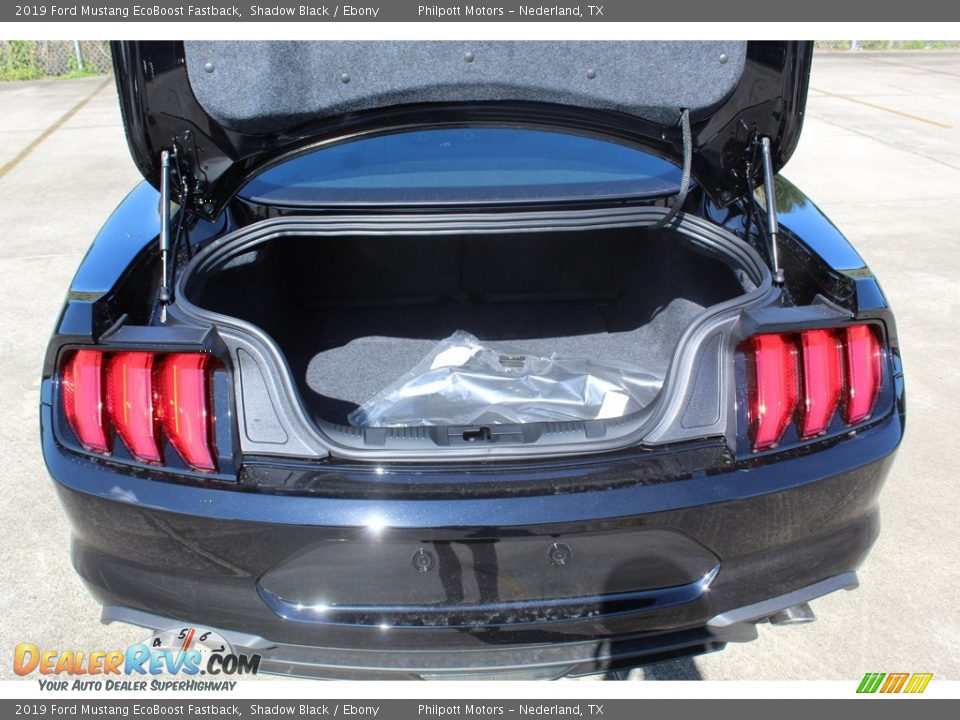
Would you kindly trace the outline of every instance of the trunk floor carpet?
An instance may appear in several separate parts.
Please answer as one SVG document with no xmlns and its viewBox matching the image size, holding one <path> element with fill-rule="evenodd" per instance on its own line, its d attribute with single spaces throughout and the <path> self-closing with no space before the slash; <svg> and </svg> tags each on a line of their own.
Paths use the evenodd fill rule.
<svg viewBox="0 0 960 720">
<path fill-rule="evenodd" d="M 298 334 L 288 333 L 282 344 L 297 378 L 309 389 L 304 398 L 312 412 L 326 421 L 347 424 L 346 416 L 359 405 L 417 365 L 440 340 L 462 329 L 484 341 L 546 356 L 553 354 L 569 357 L 602 358 L 629 363 L 656 375 L 664 376 L 677 341 L 687 325 L 705 308 L 687 299 L 674 299 L 666 307 L 638 308 L 624 302 L 609 304 L 571 301 L 512 304 L 453 304 L 445 306 L 372 308 L 327 310 L 313 314 L 312 324 L 300 324 Z"/>
</svg>

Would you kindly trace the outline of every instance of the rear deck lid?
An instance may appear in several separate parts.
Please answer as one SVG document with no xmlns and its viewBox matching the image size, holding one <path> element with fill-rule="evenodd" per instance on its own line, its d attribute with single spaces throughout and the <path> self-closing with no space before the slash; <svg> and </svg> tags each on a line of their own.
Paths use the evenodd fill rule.
<svg viewBox="0 0 960 720">
<path fill-rule="evenodd" d="M 759 173 L 759 163 L 752 162 L 757 136 L 771 137 L 775 170 L 787 162 L 799 137 L 806 95 L 812 44 L 793 42 L 235 42 L 124 41 L 113 45 L 119 95 L 131 152 L 144 177 L 158 186 L 161 150 L 175 153 L 174 195 L 205 216 L 215 216 L 243 184 L 259 170 L 302 149 L 374 134 L 422 127 L 525 126 L 580 132 L 638 146 L 678 163 L 684 152 L 678 123 L 682 109 L 689 110 L 693 134 L 693 176 L 719 203 L 726 204 L 747 191 L 746 172 Z"/>
</svg>

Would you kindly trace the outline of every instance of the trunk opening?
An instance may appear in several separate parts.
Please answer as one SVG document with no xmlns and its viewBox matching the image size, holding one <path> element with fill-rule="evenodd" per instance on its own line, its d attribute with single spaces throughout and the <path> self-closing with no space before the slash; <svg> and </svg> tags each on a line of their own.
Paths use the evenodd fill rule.
<svg viewBox="0 0 960 720">
<path fill-rule="evenodd" d="M 462 329 L 484 342 L 504 343 L 537 354 L 620 361 L 664 379 L 683 331 L 707 308 L 743 295 L 757 285 L 723 253 L 709 250 L 672 230 L 647 231 L 631 227 L 556 232 L 501 232 L 450 234 L 277 235 L 210 266 L 189 286 L 188 299 L 197 307 L 253 323 L 273 339 L 286 358 L 306 410 L 318 424 L 346 425 L 348 413 L 419 363 L 439 341 Z"/>
</svg>

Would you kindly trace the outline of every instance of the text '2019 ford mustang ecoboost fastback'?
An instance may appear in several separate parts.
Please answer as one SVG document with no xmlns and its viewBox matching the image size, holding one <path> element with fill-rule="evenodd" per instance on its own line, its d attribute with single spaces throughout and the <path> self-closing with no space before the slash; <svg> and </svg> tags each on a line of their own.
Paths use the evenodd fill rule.
<svg viewBox="0 0 960 720">
<path fill-rule="evenodd" d="M 858 584 L 855 572 L 878 534 L 878 496 L 904 430 L 903 381 L 894 319 L 876 280 L 842 235 L 800 191 L 776 175 L 798 144 L 813 46 L 799 42 L 313 43 L 124 42 L 113 45 L 117 82 L 130 150 L 144 178 L 106 222 L 76 274 L 45 358 L 41 410 L 43 454 L 73 528 L 73 564 L 103 608 L 103 619 L 163 630 L 189 623 L 214 629 L 236 649 L 260 653 L 262 671 L 317 677 L 558 677 L 621 669 L 755 638 L 755 623 L 812 620 L 808 601 Z"/>
</svg>

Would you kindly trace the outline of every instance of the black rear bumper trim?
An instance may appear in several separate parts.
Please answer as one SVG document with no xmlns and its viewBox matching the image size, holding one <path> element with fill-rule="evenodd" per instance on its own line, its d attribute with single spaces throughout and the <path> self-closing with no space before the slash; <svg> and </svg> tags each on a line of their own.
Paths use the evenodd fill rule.
<svg viewBox="0 0 960 720">
<path fill-rule="evenodd" d="M 716 615 L 703 627 L 625 638 L 502 647 L 493 646 L 481 649 L 445 651 L 335 649 L 275 643 L 257 635 L 210 627 L 227 640 L 236 652 L 257 653 L 261 655 L 260 671 L 270 674 L 318 678 L 365 678 L 434 677 L 514 673 L 520 676 L 542 671 L 541 677 L 555 677 L 603 672 L 611 669 L 637 666 L 675 657 L 721 649 L 728 642 L 748 642 L 758 637 L 754 623 L 777 612 L 839 590 L 855 588 L 858 584 L 856 572 L 845 572 L 791 592 Z M 155 631 L 183 627 L 192 623 L 114 605 L 103 606 L 101 618 L 102 623 L 122 622 Z"/>
<path fill-rule="evenodd" d="M 487 603 L 482 605 L 372 606 L 344 606 L 306 605 L 288 600 L 258 584 L 257 592 L 266 605 L 279 617 L 296 622 L 374 626 L 382 628 L 399 627 L 491 627 L 500 624 L 516 625 L 549 621 L 580 620 L 627 613 L 641 612 L 679 605 L 700 599 L 721 568 L 714 566 L 706 575 L 685 585 L 648 590 L 591 596 Z M 510 623 L 501 622 L 504 617 L 510 617 Z"/>
</svg>

